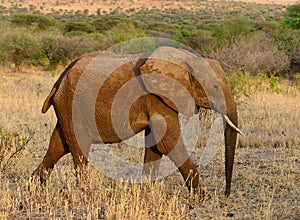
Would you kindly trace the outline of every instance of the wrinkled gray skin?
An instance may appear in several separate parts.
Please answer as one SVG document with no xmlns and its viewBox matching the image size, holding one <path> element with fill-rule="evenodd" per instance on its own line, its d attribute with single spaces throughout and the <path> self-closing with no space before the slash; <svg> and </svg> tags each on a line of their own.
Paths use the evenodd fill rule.
<svg viewBox="0 0 300 220">
<path fill-rule="evenodd" d="M 126 82 L 146 73 L 153 73 L 159 71 L 181 82 L 194 98 L 197 107 L 211 108 L 212 102 L 214 110 L 228 116 L 232 123 L 237 126 L 238 119 L 236 105 L 224 72 L 217 61 L 211 60 L 206 61 L 215 74 L 217 86 L 224 96 L 223 104 L 214 103 L 218 99 L 211 98 L 203 91 L 205 90 L 190 73 L 191 69 L 187 69 L 165 60 L 161 60 L 154 56 L 148 59 L 142 59 L 128 62 L 115 70 L 106 80 L 102 86 L 97 97 L 95 109 L 95 120 L 97 128 L 97 135 L 90 129 L 90 125 L 85 120 L 86 115 L 82 112 L 82 117 L 77 117 L 76 125 L 79 123 L 84 133 L 79 147 L 75 132 L 72 115 L 74 110 L 72 105 L 75 90 L 81 76 L 87 67 L 95 57 L 99 56 L 100 52 L 95 52 L 83 56 L 69 65 L 56 82 L 44 103 L 42 110 L 43 114 L 53 105 L 57 118 L 57 123 L 51 137 L 48 150 L 42 162 L 34 172 L 44 182 L 47 176 L 59 159 L 71 151 L 76 170 L 80 172 L 87 163 L 87 156 L 90 145 L 94 142 L 115 143 L 122 141 L 114 129 L 111 117 L 111 112 L 114 96 Z M 167 99 L 159 94 L 148 93 L 138 99 L 132 104 L 128 118 L 123 120 L 128 122 L 127 127 L 130 127 L 135 134 L 145 129 L 145 144 L 153 146 L 145 148 L 144 165 L 143 173 L 155 179 L 162 155 L 167 155 L 179 169 L 189 190 L 192 188 L 199 189 L 199 173 L 194 163 L 189 157 L 183 144 L 179 126 L 178 115 L 180 109 Z M 225 195 L 229 196 L 230 192 L 236 142 L 238 132 L 226 123 L 225 132 L 225 161 L 226 183 Z M 151 117 L 158 114 L 163 116 L 167 124 L 164 135 L 160 138 L 161 122 L 159 118 Z M 151 85 L 138 81 L 141 90 L 151 91 Z M 191 55 L 187 54 L 187 60 L 183 55 L 180 62 L 188 64 Z M 124 130 L 122 136 L 128 138 L 133 135 L 130 131 Z M 82 106 L 89 105 L 89 97 L 85 97 Z M 154 139 L 161 139 L 156 145 Z M 168 52 L 169 48 L 161 48 Z M 177 53 L 186 53 L 185 50 Z M 178 50 L 173 48 L 170 50 Z"/>
</svg>

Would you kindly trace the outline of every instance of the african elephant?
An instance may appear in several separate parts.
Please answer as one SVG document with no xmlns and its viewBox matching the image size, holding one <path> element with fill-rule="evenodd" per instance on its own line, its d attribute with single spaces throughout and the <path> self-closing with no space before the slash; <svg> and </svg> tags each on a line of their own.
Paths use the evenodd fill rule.
<svg viewBox="0 0 300 220">
<path fill-rule="evenodd" d="M 42 110 L 44 114 L 53 104 L 57 119 L 57 123 L 52 134 L 48 150 L 42 162 L 34 172 L 43 181 L 59 159 L 71 151 L 76 170 L 87 164 L 89 151 L 91 144 L 96 142 L 107 143 L 117 143 L 136 134 L 141 131 L 145 130 L 145 151 L 143 172 L 155 177 L 162 155 L 167 155 L 179 169 L 189 189 L 199 187 L 199 174 L 195 165 L 188 155 L 182 141 L 178 116 L 178 112 L 188 115 L 198 111 L 199 107 L 210 108 L 222 114 L 226 123 L 224 135 L 226 149 L 225 153 L 226 187 L 225 195 L 229 195 L 230 191 L 235 149 L 238 129 L 237 124 L 238 120 L 236 106 L 229 84 L 221 67 L 217 61 L 200 59 L 185 50 L 168 47 L 159 47 L 151 55 L 127 58 L 107 52 L 96 52 L 84 55 L 69 65 L 58 79 L 44 103 Z M 186 95 L 165 88 L 176 88 L 155 77 L 158 75 L 173 79 L 181 84 L 194 103 L 194 107 Z M 117 117 L 112 109 L 115 103 L 114 99 L 128 82 L 133 83 L 130 90 L 121 99 L 121 107 L 116 108 Z M 203 87 L 208 81 L 199 82 L 196 78 L 203 75 L 210 68 L 215 74 L 215 78 L 210 86 Z M 134 91 L 138 91 L 143 95 L 136 96 L 127 110 L 129 115 L 122 115 L 124 100 Z M 166 127 L 161 127 L 161 117 L 154 117 L 158 115 L 162 116 Z M 219 91 L 223 94 L 223 101 L 218 102 Z M 178 104 L 174 104 L 176 98 L 182 101 Z M 170 97 L 162 94 L 161 92 L 169 92 Z M 117 123 L 112 119 L 113 115 L 117 119 Z M 110 73 L 105 72 L 108 68 Z"/>
</svg>

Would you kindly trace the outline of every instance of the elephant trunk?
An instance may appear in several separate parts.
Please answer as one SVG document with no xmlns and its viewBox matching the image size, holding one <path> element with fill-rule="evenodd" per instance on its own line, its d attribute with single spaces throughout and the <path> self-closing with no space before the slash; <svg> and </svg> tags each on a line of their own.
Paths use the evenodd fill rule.
<svg viewBox="0 0 300 220">
<path fill-rule="evenodd" d="M 230 195 L 231 183 L 233 170 L 234 160 L 235 151 L 237 139 L 237 133 L 238 131 L 227 122 L 226 124 L 225 131 L 225 164 L 226 184 L 225 195 L 228 196 Z M 229 103 L 226 99 L 227 102 L 227 116 L 236 127 L 238 126 L 238 119 L 236 106 L 234 101 L 230 101 Z M 231 103 L 231 106 L 229 105 L 228 104 Z"/>
</svg>

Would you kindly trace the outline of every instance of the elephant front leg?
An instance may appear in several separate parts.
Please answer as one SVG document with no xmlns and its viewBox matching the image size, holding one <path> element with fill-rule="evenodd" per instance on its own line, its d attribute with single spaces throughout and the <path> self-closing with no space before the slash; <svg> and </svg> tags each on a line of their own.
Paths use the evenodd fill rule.
<svg viewBox="0 0 300 220">
<path fill-rule="evenodd" d="M 199 173 L 194 163 L 189 156 L 182 142 L 183 142 L 181 137 L 179 137 L 179 139 L 176 145 L 175 146 L 167 155 L 174 163 L 178 168 L 184 180 L 189 191 L 191 192 L 191 190 L 199 191 L 200 187 L 200 184 Z"/>
<path fill-rule="evenodd" d="M 192 188 L 199 190 L 199 174 L 197 169 L 195 165 L 189 156 L 184 146 L 184 145 L 180 130 L 180 126 L 177 113 L 171 109 L 168 108 L 161 114 L 163 117 L 152 117 L 151 120 L 153 132 L 156 140 L 161 140 L 157 144 L 157 148 L 160 153 L 164 154 L 169 157 L 179 170 L 183 177 L 190 192 Z"/>
<path fill-rule="evenodd" d="M 56 126 L 52 134 L 50 141 L 48 150 L 42 162 L 37 169 L 33 172 L 32 176 L 38 176 L 40 179 L 41 183 L 45 183 L 48 176 L 52 170 L 59 159 L 66 154 L 69 153 L 69 149 L 64 139 L 62 131 L 58 124 L 56 124 Z"/>
<path fill-rule="evenodd" d="M 210 198 L 209 194 L 200 187 L 200 178 L 199 173 L 194 163 L 190 157 L 189 156 L 184 146 L 182 138 L 179 131 L 179 136 L 167 135 L 164 138 L 158 145 L 159 150 L 160 149 L 166 149 L 168 150 L 166 154 L 173 162 L 178 168 L 181 174 L 190 193 L 192 199 L 198 201 L 202 201 L 206 199 Z M 175 143 L 175 147 L 171 150 L 167 148 L 168 147 L 164 144 L 171 143 L 172 140 L 174 145 Z M 176 142 L 176 137 L 178 137 L 178 138 Z M 171 146 L 173 145 L 168 145 Z"/>
<path fill-rule="evenodd" d="M 160 164 L 160 161 L 162 157 L 162 154 L 157 148 L 156 142 L 153 134 L 151 131 L 150 127 L 148 126 L 145 130 L 145 153 L 144 158 L 143 175 L 147 177 L 149 177 L 150 181 L 155 181 L 158 175 L 159 168 Z"/>
</svg>

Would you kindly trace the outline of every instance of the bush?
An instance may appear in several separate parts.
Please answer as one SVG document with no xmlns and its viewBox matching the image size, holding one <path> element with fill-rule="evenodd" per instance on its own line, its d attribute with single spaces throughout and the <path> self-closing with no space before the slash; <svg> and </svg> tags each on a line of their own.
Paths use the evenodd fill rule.
<svg viewBox="0 0 300 220">
<path fill-rule="evenodd" d="M 235 18 L 225 23 L 222 27 L 221 38 L 226 42 L 232 43 L 240 39 L 249 35 L 251 34 L 253 30 L 251 24 L 249 20 L 245 18 Z"/>
<path fill-rule="evenodd" d="M 196 30 L 191 29 L 189 30 L 185 29 L 181 29 L 177 34 L 174 39 L 183 43 L 197 51 L 200 52 L 201 55 L 205 55 L 211 50 L 213 41 L 212 32 L 207 30 Z"/>
<path fill-rule="evenodd" d="M 259 90 L 264 91 L 269 91 L 275 93 L 279 93 L 283 91 L 279 84 L 279 77 L 275 76 L 267 77 L 267 75 L 263 74 L 259 74 L 255 76 L 251 76 L 249 73 L 241 72 L 237 72 L 233 73 L 227 73 L 228 78 L 230 82 L 231 88 L 234 95 L 238 98 L 241 96 L 244 96 L 249 97 L 254 94 Z"/>
<path fill-rule="evenodd" d="M 283 52 L 278 50 L 278 49 L 271 40 L 263 37 L 250 37 L 239 40 L 230 45 L 221 48 L 211 54 L 211 57 L 219 61 L 224 68 L 225 69 L 231 71 L 237 71 L 248 72 L 255 76 L 260 73 L 264 73 L 270 76 L 277 75 L 287 70 L 289 66 L 290 61 L 288 56 Z"/>
<path fill-rule="evenodd" d="M 85 36 L 81 36 L 69 37 L 61 35 L 56 36 L 44 36 L 41 40 L 41 50 L 44 56 L 48 59 L 50 68 L 54 69 L 60 64 L 65 65 L 72 60 L 85 53 L 93 51 L 97 49 L 95 46 L 97 44 L 93 40 Z"/>
<path fill-rule="evenodd" d="M 288 28 L 296 29 L 296 30 L 300 29 L 300 17 L 296 18 L 286 18 L 283 22 L 284 25 L 290 27 Z"/>
<path fill-rule="evenodd" d="M 262 32 L 267 36 L 271 38 L 273 38 L 277 36 L 278 34 L 279 33 L 283 31 L 280 26 L 280 23 L 274 20 L 261 20 L 263 21 L 259 21 L 254 24 L 254 29 L 257 31 Z"/>
<path fill-rule="evenodd" d="M 283 20 L 283 24 L 293 29 L 297 29 L 296 30 L 300 29 L 300 4 L 295 4 L 297 5 L 293 5 L 289 7 L 288 7 L 285 15 L 285 19 Z"/>
<path fill-rule="evenodd" d="M 291 62 L 291 68 L 292 68 L 294 72 L 299 73 L 300 73 L 300 44 L 299 42 L 292 51 Z"/>
<path fill-rule="evenodd" d="M 112 46 L 118 43 L 132 39 L 132 38 L 143 37 L 143 32 L 140 31 L 136 29 L 134 25 L 131 23 L 129 23 L 125 25 L 120 25 L 114 26 L 111 30 L 106 32 L 105 37 L 103 40 L 102 45 L 102 49 L 103 47 L 106 48 Z"/>
<path fill-rule="evenodd" d="M 74 32 L 78 31 L 88 33 L 92 33 L 96 31 L 94 30 L 96 30 L 94 26 L 93 27 L 90 23 L 84 22 L 68 22 L 70 23 L 66 23 L 64 27 L 64 31 L 65 33 L 70 32 Z"/>
<path fill-rule="evenodd" d="M 247 97 L 250 96 L 255 93 L 262 84 L 262 80 L 259 78 L 255 78 L 257 79 L 251 78 L 251 77 L 249 73 L 236 72 L 234 73 L 228 73 L 227 75 L 230 82 L 232 92 L 237 98 L 242 95 Z"/>
<path fill-rule="evenodd" d="M 11 32 L 6 35 L 2 41 L 0 45 L 0 47 L 3 51 L 5 53 L 6 59 L 7 60 L 9 60 L 13 62 L 15 66 L 15 71 L 20 71 L 20 67 L 26 59 L 33 55 L 37 49 L 37 43 L 35 38 L 34 38 L 28 33 L 21 31 L 23 32 L 14 31 L 16 32 Z"/>
<path fill-rule="evenodd" d="M 292 5 L 287 8 L 286 12 L 286 16 L 289 17 L 297 18 L 298 17 L 299 19 L 300 15 L 300 4 L 294 4 L 296 5 Z"/>
<path fill-rule="evenodd" d="M 42 15 L 26 14 L 14 14 L 11 19 L 11 23 L 20 26 L 31 27 L 36 28 L 39 30 L 43 30 L 47 29 L 47 28 L 55 25 L 55 24 L 54 20 Z"/>
<path fill-rule="evenodd" d="M 96 28 L 96 30 L 101 32 L 102 33 L 110 30 L 116 26 L 126 26 L 133 23 L 132 22 L 132 21 L 128 19 L 118 16 L 106 15 L 108 16 L 104 16 L 100 19 L 96 19 L 98 20 L 93 21 L 92 25 Z"/>
</svg>

